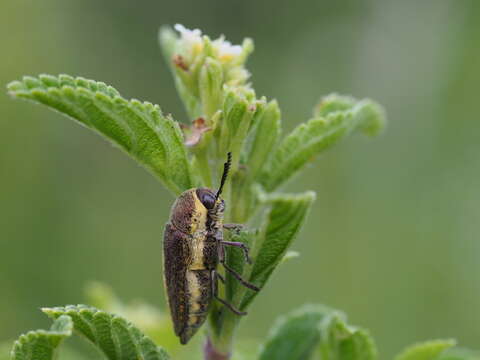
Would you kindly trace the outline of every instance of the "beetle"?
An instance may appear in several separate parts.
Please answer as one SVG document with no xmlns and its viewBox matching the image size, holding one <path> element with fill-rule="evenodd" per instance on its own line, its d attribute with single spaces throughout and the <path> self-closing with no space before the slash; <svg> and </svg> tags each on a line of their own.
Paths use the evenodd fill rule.
<svg viewBox="0 0 480 360">
<path fill-rule="evenodd" d="M 207 188 L 195 188 L 187 190 L 178 197 L 172 207 L 170 219 L 165 228 L 163 246 L 164 272 L 164 283 L 175 333 L 180 339 L 181 344 L 186 344 L 205 321 L 209 312 L 213 299 L 216 299 L 237 315 L 246 315 L 218 296 L 218 280 L 225 281 L 223 277 L 216 271 L 219 264 L 243 285 L 257 292 L 259 288 L 243 279 L 237 272 L 226 264 L 225 257 L 225 246 L 235 246 L 241 248 L 247 262 L 251 263 L 248 252 L 248 248 L 241 242 L 225 241 L 223 237 L 223 229 L 237 230 L 241 229 L 241 225 L 233 224 L 223 224 L 223 215 L 225 207 L 225 202 L 220 196 L 228 175 L 232 159 L 229 152 L 218 190 L 215 192 Z"/>
</svg>

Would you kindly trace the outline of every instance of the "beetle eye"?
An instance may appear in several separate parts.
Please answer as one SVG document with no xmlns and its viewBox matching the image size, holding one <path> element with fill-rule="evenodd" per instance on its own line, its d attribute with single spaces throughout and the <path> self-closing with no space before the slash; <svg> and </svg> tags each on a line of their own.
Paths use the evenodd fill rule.
<svg viewBox="0 0 480 360">
<path fill-rule="evenodd" d="M 201 201 L 203 204 L 207 209 L 211 209 L 214 207 L 215 203 L 215 198 L 212 194 L 208 193 L 204 193 L 202 196 Z"/>
</svg>

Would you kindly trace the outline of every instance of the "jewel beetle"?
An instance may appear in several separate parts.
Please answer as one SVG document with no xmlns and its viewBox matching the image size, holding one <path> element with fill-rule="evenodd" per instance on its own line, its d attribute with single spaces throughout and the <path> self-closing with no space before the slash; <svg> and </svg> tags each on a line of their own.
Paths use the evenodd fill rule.
<svg viewBox="0 0 480 360">
<path fill-rule="evenodd" d="M 206 188 L 195 188 L 187 190 L 178 197 L 172 207 L 170 219 L 165 228 L 163 246 L 164 272 L 164 283 L 175 333 L 180 339 L 181 344 L 186 344 L 204 322 L 207 317 L 212 301 L 216 299 L 237 315 L 246 315 L 218 296 L 218 280 L 224 281 L 223 277 L 216 271 L 219 264 L 242 284 L 250 289 L 258 291 L 258 287 L 246 281 L 236 272 L 226 264 L 225 255 L 225 246 L 236 246 L 243 250 L 246 261 L 250 263 L 247 247 L 241 242 L 225 241 L 223 237 L 223 229 L 238 230 L 242 225 L 230 224 L 223 224 L 223 215 L 225 207 L 225 202 L 220 196 L 229 172 L 232 160 L 231 153 L 228 153 L 219 188 L 216 192 Z"/>
</svg>

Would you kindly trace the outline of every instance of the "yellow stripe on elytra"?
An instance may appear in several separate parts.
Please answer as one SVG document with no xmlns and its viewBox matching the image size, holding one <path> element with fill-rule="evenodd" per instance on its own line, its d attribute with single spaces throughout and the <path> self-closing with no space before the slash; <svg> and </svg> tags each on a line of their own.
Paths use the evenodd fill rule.
<svg viewBox="0 0 480 360">
<path fill-rule="evenodd" d="M 207 210 L 198 198 L 196 193 L 197 192 L 193 191 L 194 205 L 194 209 L 192 214 L 190 232 L 193 235 L 198 232 L 204 232 L 206 229 L 207 214 Z"/>
<path fill-rule="evenodd" d="M 188 324 L 192 326 L 198 323 L 199 318 L 200 317 L 193 315 L 201 310 L 201 304 L 202 290 L 201 285 L 195 270 L 205 270 L 204 259 L 204 249 L 207 231 L 206 232 L 207 210 L 198 198 L 195 191 L 193 194 L 194 202 L 194 210 L 192 215 L 191 232 L 191 238 L 189 242 L 191 255 L 190 260 L 187 266 L 186 276 L 188 292 L 189 314 Z"/>
<path fill-rule="evenodd" d="M 187 271 L 186 274 L 187 284 L 189 296 L 189 313 L 194 313 L 199 311 L 200 309 L 201 291 L 200 284 L 198 280 L 197 275 L 194 271 Z M 190 322 L 197 317 L 190 317 L 189 322 Z M 195 322 L 191 323 L 194 324 Z"/>
<path fill-rule="evenodd" d="M 194 211 L 192 217 L 192 221 L 191 232 L 192 238 L 190 244 L 191 261 L 187 268 L 190 270 L 201 270 L 205 269 L 204 264 L 204 249 L 206 238 L 206 231 L 207 211 L 194 192 L 194 202 L 195 200 Z"/>
</svg>

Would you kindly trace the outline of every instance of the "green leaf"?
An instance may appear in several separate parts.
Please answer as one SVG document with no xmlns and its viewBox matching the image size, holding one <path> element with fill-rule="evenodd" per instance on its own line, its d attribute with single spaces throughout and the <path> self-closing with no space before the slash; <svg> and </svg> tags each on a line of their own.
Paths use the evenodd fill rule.
<svg viewBox="0 0 480 360">
<path fill-rule="evenodd" d="M 333 112 L 348 110 L 352 108 L 357 102 L 355 98 L 348 96 L 344 96 L 333 93 L 324 97 L 322 97 L 318 104 L 315 107 L 313 113 L 314 117 L 324 117 Z"/>
<path fill-rule="evenodd" d="M 226 153 L 231 151 L 233 156 L 232 167 L 236 170 L 238 163 L 242 147 L 250 129 L 250 125 L 255 114 L 263 106 L 262 102 L 256 101 L 254 91 L 245 89 L 232 89 L 225 91 L 222 112 L 222 117 L 219 121 L 219 126 L 215 131 L 218 144 L 217 157 L 223 159 Z"/>
<path fill-rule="evenodd" d="M 365 99 L 359 101 L 352 97 L 348 96 L 343 96 L 336 94 L 331 94 L 321 99 L 320 103 L 316 107 L 314 111 L 314 116 L 319 117 L 325 117 L 333 113 L 340 111 L 354 110 L 359 119 L 358 121 L 361 125 L 360 130 L 367 134 L 372 136 L 377 135 L 382 131 L 385 126 L 386 120 L 386 116 L 385 111 L 381 105 L 369 99 Z"/>
<path fill-rule="evenodd" d="M 200 99 L 203 106 L 203 113 L 207 118 L 209 120 L 221 106 L 223 93 L 223 70 L 221 64 L 215 59 L 208 57 L 200 70 L 199 79 L 199 87 Z"/>
<path fill-rule="evenodd" d="M 260 177 L 264 166 L 270 157 L 280 135 L 280 110 L 276 101 L 272 101 L 267 104 L 265 97 L 257 102 L 257 109 L 251 123 L 241 156 L 240 161 L 241 165 L 236 172 L 232 175 L 232 203 L 237 204 L 231 211 L 231 215 L 235 222 L 245 223 L 254 212 L 257 204 L 255 194 L 252 190 L 252 184 L 260 181 Z"/>
<path fill-rule="evenodd" d="M 168 189 L 177 194 L 193 186 L 191 171 L 185 148 L 183 144 L 183 136 L 177 122 L 163 115 L 158 105 L 133 99 L 129 101 L 120 96 L 119 92 L 112 87 L 100 82 L 62 75 L 58 77 L 47 75 L 41 75 L 37 78 L 24 77 L 22 81 L 14 81 L 8 85 L 8 91 L 12 96 L 43 104 L 62 113 L 79 122 L 83 125 L 103 135 L 130 155 L 158 177 Z"/>
<path fill-rule="evenodd" d="M 246 266 L 248 266 L 245 261 L 245 257 L 241 248 L 230 246 L 226 248 L 227 252 L 227 262 L 230 267 L 234 269 L 237 273 L 242 274 Z M 226 299 L 231 302 L 238 288 L 243 286 L 234 277 L 227 273 L 226 280 Z M 234 234 L 230 237 L 231 241 L 240 242 L 244 243 L 249 249 L 253 242 L 257 232 L 251 231 L 242 231 L 238 234 Z"/>
<path fill-rule="evenodd" d="M 152 305 L 141 300 L 137 300 L 126 303 L 121 300 L 108 285 L 98 282 L 90 282 L 86 288 L 86 292 L 88 303 L 97 308 L 116 314 L 129 320 L 145 334 L 157 343 L 161 343 L 164 348 L 168 350 L 171 355 L 181 346 L 173 330 L 170 316 Z"/>
<path fill-rule="evenodd" d="M 366 330 L 352 326 L 346 324 L 346 318 L 344 314 L 339 312 L 333 312 L 327 321 L 323 321 L 320 325 L 320 330 L 321 336 L 319 350 L 322 360 L 373 360 L 377 358 L 377 354 L 376 347 L 372 339 Z"/>
<path fill-rule="evenodd" d="M 128 360 L 133 359 L 164 360 L 170 358 L 162 348 L 155 345 L 152 340 L 143 334 L 133 325 L 124 319 L 116 315 L 110 314 L 85 305 L 69 306 L 63 307 L 47 308 L 41 309 L 50 317 L 56 319 L 63 315 L 67 315 L 72 318 L 75 330 L 83 335 L 103 352 L 108 359 L 113 360 Z"/>
<path fill-rule="evenodd" d="M 259 360 L 301 360 L 308 359 L 318 347 L 321 360 L 374 360 L 377 356 L 375 344 L 366 331 L 347 324 L 345 314 L 321 305 L 307 305 L 279 319 L 273 327 L 267 340 L 261 351 Z"/>
<path fill-rule="evenodd" d="M 248 144 L 247 144 L 245 164 L 247 168 L 247 177 L 250 179 L 257 179 L 270 156 L 276 144 L 280 134 L 281 126 L 281 114 L 277 101 L 271 101 L 257 114 L 254 123 L 254 127 L 251 132 L 252 134 Z"/>
<path fill-rule="evenodd" d="M 41 330 L 31 331 L 21 336 L 14 344 L 11 353 L 11 360 L 47 360 L 54 359 L 57 348 L 64 339 L 71 336 L 73 327 L 72 319 L 66 315 L 58 317 L 54 322 L 50 330 Z"/>
<path fill-rule="evenodd" d="M 368 99 L 349 103 L 347 98 L 333 95 L 325 99 L 316 111 L 314 118 L 294 129 L 278 146 L 262 174 L 262 184 L 267 191 L 271 192 L 288 180 L 299 171 L 310 161 L 323 151 L 329 148 L 354 130 L 360 130 L 369 135 L 375 135 L 383 128 L 385 121 L 385 115 L 381 106 Z"/>
<path fill-rule="evenodd" d="M 276 323 L 272 328 L 268 337 L 260 353 L 259 360 L 303 360 L 308 359 L 313 353 L 320 339 L 319 325 L 321 321 L 328 317 L 332 310 L 326 307 L 314 305 L 307 305 L 285 316 L 279 318 Z"/>
<path fill-rule="evenodd" d="M 260 203 L 267 204 L 269 208 L 266 214 L 262 227 L 255 244 L 256 249 L 253 249 L 254 263 L 249 280 L 253 283 L 262 288 L 276 267 L 282 260 L 301 227 L 315 198 L 315 192 L 306 192 L 302 194 L 293 195 L 283 194 L 267 194 L 259 192 Z M 246 308 L 257 293 L 253 292 L 248 292 L 242 302 L 242 309 Z"/>
<path fill-rule="evenodd" d="M 415 344 L 407 348 L 400 354 L 395 357 L 395 360 L 433 360 L 438 359 L 443 352 L 452 347 L 456 345 L 456 341 L 452 339 L 448 339 L 446 340 L 434 340 L 421 343 Z"/>
</svg>

